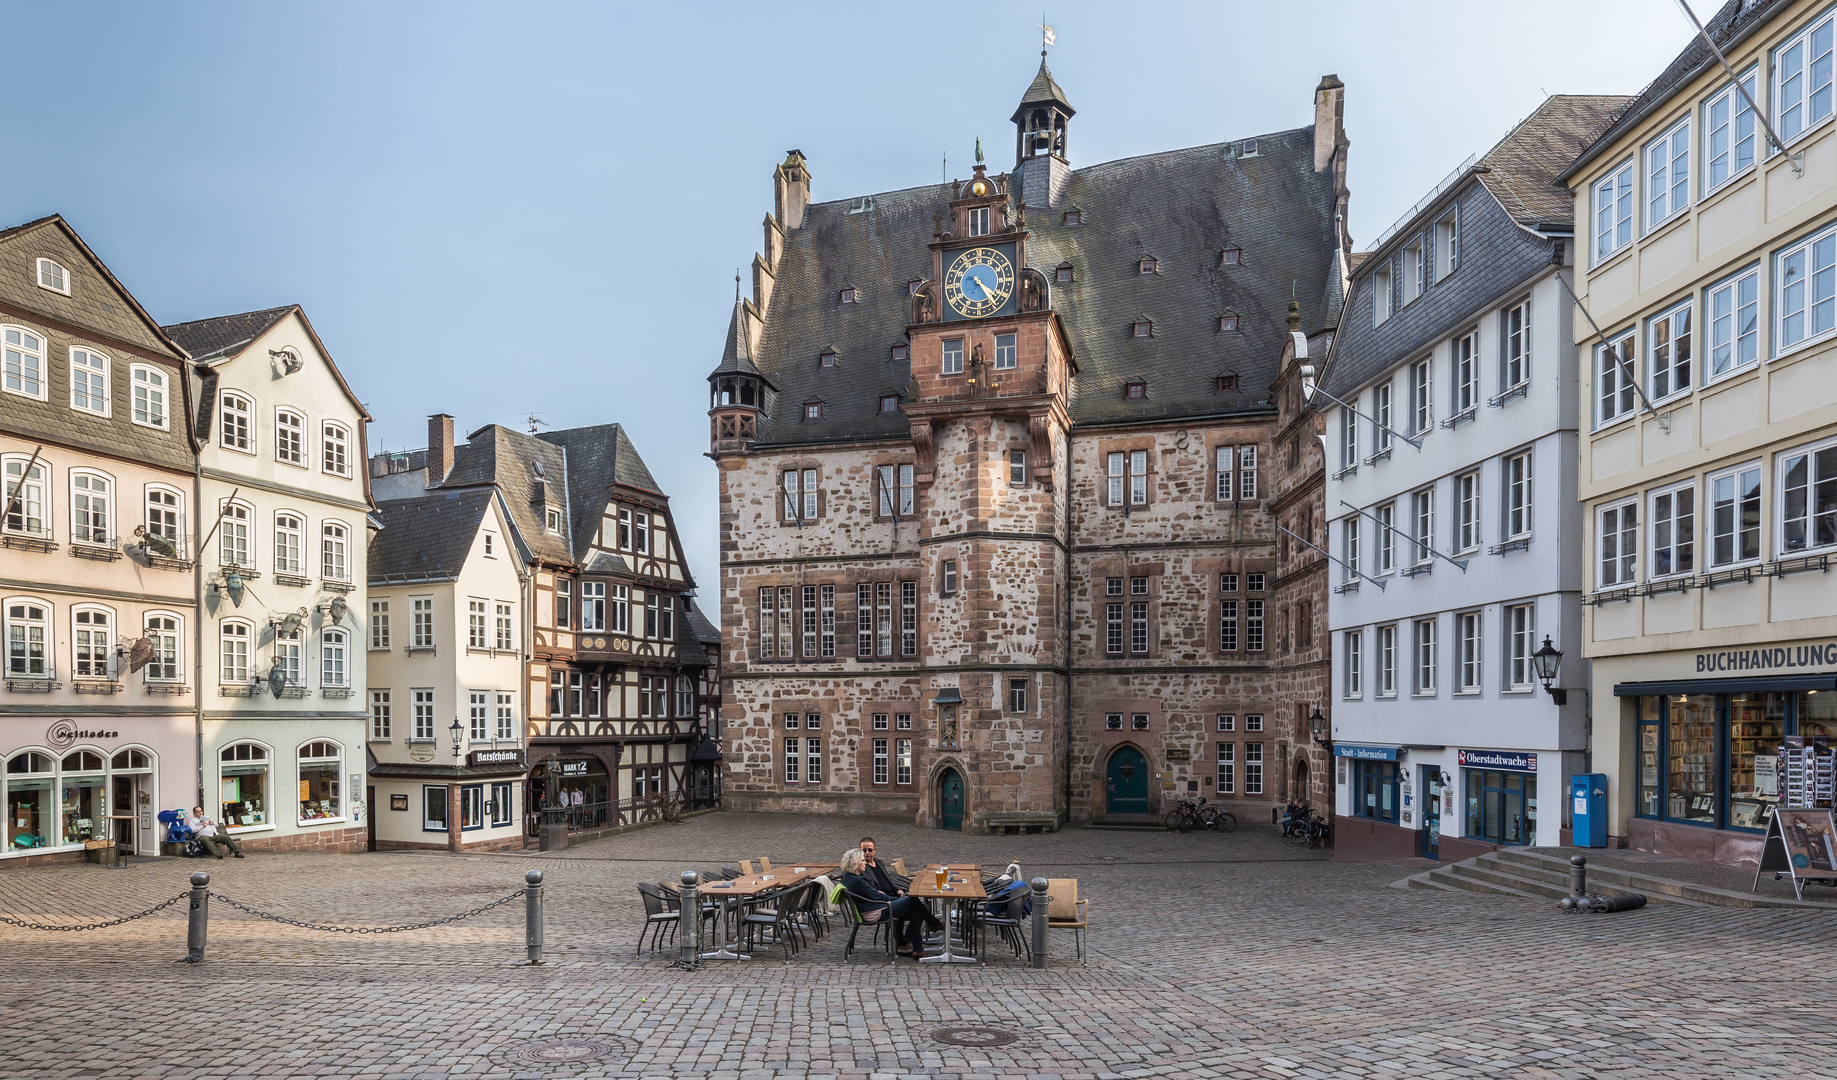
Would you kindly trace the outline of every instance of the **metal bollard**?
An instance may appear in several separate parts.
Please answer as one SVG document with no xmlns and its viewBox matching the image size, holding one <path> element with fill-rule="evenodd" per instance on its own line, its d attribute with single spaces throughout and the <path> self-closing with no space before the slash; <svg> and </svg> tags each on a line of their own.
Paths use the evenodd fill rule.
<svg viewBox="0 0 1837 1080">
<path fill-rule="evenodd" d="M 190 877 L 191 888 L 189 900 L 188 953 L 182 962 L 196 964 L 201 962 L 207 942 L 208 904 L 210 875 L 205 872 L 195 872 Z"/>
<path fill-rule="evenodd" d="M 526 946 L 529 965 L 542 965 L 542 951 L 544 935 L 543 922 L 543 871 L 532 870 L 526 873 Z"/>
<path fill-rule="evenodd" d="M 681 944 L 679 962 L 684 965 L 696 965 L 701 950 L 700 933 L 702 924 L 698 892 L 699 873 L 687 869 L 680 875 L 679 906 L 679 932 Z"/>
<path fill-rule="evenodd" d="M 1035 877 L 1030 881 L 1032 912 L 1031 967 L 1042 970 L 1046 967 L 1048 951 L 1048 926 L 1050 898 L 1047 894 L 1048 880 L 1042 877 Z"/>
<path fill-rule="evenodd" d="M 1581 897 L 1587 893 L 1586 880 L 1586 856 L 1576 855 L 1571 858 L 1570 892 L 1572 897 Z"/>
</svg>

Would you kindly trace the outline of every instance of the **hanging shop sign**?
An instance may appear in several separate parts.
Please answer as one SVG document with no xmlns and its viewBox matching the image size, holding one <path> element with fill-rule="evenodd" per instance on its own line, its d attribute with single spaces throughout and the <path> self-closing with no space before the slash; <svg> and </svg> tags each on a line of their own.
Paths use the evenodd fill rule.
<svg viewBox="0 0 1837 1080">
<path fill-rule="evenodd" d="M 1525 752 L 1463 749 L 1457 752 L 1459 763 L 1462 767 L 1510 771 L 1537 772 L 1537 754 Z"/>
<path fill-rule="evenodd" d="M 480 750 L 470 751 L 467 756 L 467 764 L 472 767 L 506 765 L 521 767 L 524 761 L 522 748 L 510 748 L 506 749 Z"/>
</svg>

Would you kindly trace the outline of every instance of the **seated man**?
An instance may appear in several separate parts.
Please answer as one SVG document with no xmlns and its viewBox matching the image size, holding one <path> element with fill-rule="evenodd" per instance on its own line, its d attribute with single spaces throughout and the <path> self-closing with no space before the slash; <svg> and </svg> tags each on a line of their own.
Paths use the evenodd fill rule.
<svg viewBox="0 0 1837 1080">
<path fill-rule="evenodd" d="M 842 883 L 855 900 L 865 922 L 876 922 L 888 917 L 894 920 L 894 932 L 906 941 L 898 950 L 901 955 L 923 956 L 925 930 L 939 930 L 942 925 L 921 900 L 910 897 L 887 893 L 876 886 L 870 878 L 864 875 L 865 857 L 860 848 L 847 850 L 842 856 L 839 871 L 842 876 Z"/>
<path fill-rule="evenodd" d="M 238 859 L 244 858 L 239 842 L 224 831 L 212 820 L 204 816 L 202 806 L 196 806 L 186 824 L 193 832 L 206 854 L 214 854 L 217 859 L 225 858 L 220 848 L 226 848 Z"/>
<path fill-rule="evenodd" d="M 863 874 L 881 892 L 896 896 L 907 896 L 907 891 L 900 887 L 890 868 L 879 863 L 876 856 L 877 846 L 872 837 L 863 837 L 857 846 L 864 857 L 865 863 Z"/>
</svg>

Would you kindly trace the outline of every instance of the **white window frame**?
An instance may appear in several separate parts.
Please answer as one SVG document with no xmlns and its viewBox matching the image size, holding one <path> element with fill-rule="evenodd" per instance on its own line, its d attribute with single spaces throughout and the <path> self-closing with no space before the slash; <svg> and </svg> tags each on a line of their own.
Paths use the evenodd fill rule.
<svg viewBox="0 0 1837 1080">
<path fill-rule="evenodd" d="M 492 693 L 481 690 L 467 690 L 468 711 L 467 718 L 467 738 L 470 743 L 490 742 Z"/>
<path fill-rule="evenodd" d="M 1419 237 L 1403 249 L 1402 256 L 1402 265 L 1404 277 L 1402 303 L 1406 307 L 1426 291 L 1427 256 L 1423 239 Z"/>
<path fill-rule="evenodd" d="M 1377 668 L 1378 678 L 1376 693 L 1379 698 L 1395 698 L 1397 694 L 1396 671 L 1396 644 L 1397 624 L 1388 624 L 1377 628 Z"/>
<path fill-rule="evenodd" d="M 1504 630 L 1506 635 L 1505 678 L 1504 693 L 1532 693 L 1536 688 L 1535 674 L 1531 658 L 1536 650 L 1536 612 L 1534 603 L 1506 605 L 1504 611 Z"/>
<path fill-rule="evenodd" d="M 1534 451 L 1528 448 L 1517 453 L 1506 455 L 1502 461 L 1502 478 L 1504 489 L 1503 509 L 1504 513 L 1503 527 L 1504 539 L 1513 540 L 1528 538 L 1533 534 L 1534 480 Z"/>
<path fill-rule="evenodd" d="M 1414 533 L 1412 539 L 1414 554 L 1412 565 L 1419 566 L 1432 563 L 1434 556 L 1433 548 L 1435 509 L 1435 489 L 1431 487 L 1411 492 L 1411 508 Z"/>
<path fill-rule="evenodd" d="M 1342 529 L 1342 558 L 1345 580 L 1350 581 L 1358 579 L 1360 566 L 1360 525 L 1361 519 L 1356 513 L 1344 519 Z"/>
<path fill-rule="evenodd" d="M 116 638 L 116 612 L 112 608 L 94 604 L 75 604 L 70 609 L 70 641 L 71 663 L 69 670 L 72 680 L 107 681 L 114 677 L 112 652 Z M 87 622 L 80 621 L 80 616 L 90 616 Z"/>
<path fill-rule="evenodd" d="M 1018 365 L 1017 335 L 1013 333 L 994 335 L 994 370 L 1015 370 Z"/>
<path fill-rule="evenodd" d="M 320 636 L 321 668 L 321 687 L 348 688 L 351 684 L 351 661 L 348 631 L 338 627 L 330 627 L 322 630 Z"/>
<path fill-rule="evenodd" d="M 1450 276 L 1460 267 L 1460 232 L 1459 227 L 1460 209 L 1458 205 L 1451 209 L 1436 222 L 1434 229 L 1436 265 L 1436 278 L 1438 282 Z"/>
<path fill-rule="evenodd" d="M 0 615 L 4 615 L 5 678 L 44 681 L 54 680 L 56 676 L 54 619 L 56 607 L 45 600 L 29 597 L 7 597 L 0 606 Z M 15 616 L 15 606 L 25 608 L 25 613 Z M 35 627 L 39 632 L 35 641 L 31 632 Z"/>
<path fill-rule="evenodd" d="M 1246 742 L 1243 747 L 1243 787 L 1245 796 L 1262 795 L 1264 791 L 1264 742 Z"/>
<path fill-rule="evenodd" d="M 240 500 L 226 499 L 220 501 L 218 530 L 219 566 L 252 569 L 257 566 L 256 557 L 257 551 L 256 538 L 252 529 L 254 506 Z"/>
<path fill-rule="evenodd" d="M 504 691 L 496 691 L 495 696 L 495 725 L 494 734 L 496 739 L 502 741 L 510 741 L 515 739 L 515 717 L 514 694 Z"/>
<path fill-rule="evenodd" d="M 53 507 L 49 482 L 51 471 L 48 463 L 41 455 L 35 464 L 27 454 L 0 455 L 0 509 L 12 502 L 13 495 L 23 487 L 18 503 L 13 505 L 13 512 L 0 521 L 0 528 L 9 533 L 49 540 L 53 538 Z M 33 493 L 36 488 L 36 510 L 33 514 Z M 19 527 L 12 527 L 16 518 Z"/>
<path fill-rule="evenodd" d="M 436 723 L 435 719 L 436 699 L 436 690 L 429 688 L 411 688 L 411 731 L 409 742 L 433 742 L 436 738 Z"/>
<path fill-rule="evenodd" d="M 145 364 L 130 364 L 131 405 L 130 418 L 135 425 L 166 431 L 170 429 L 169 390 L 171 381 L 167 371 Z"/>
<path fill-rule="evenodd" d="M 1423 434 L 1433 428 L 1433 390 L 1432 385 L 1433 355 L 1423 357 L 1412 364 L 1410 369 L 1413 423 L 1413 434 Z"/>
<path fill-rule="evenodd" d="M 153 658 L 143 670 L 144 682 L 159 684 L 181 684 L 185 681 L 184 650 L 185 639 L 184 616 L 176 612 L 161 610 L 150 610 L 142 614 L 143 631 L 153 649 Z M 170 621 L 170 626 L 152 626 L 155 620 Z"/>
<path fill-rule="evenodd" d="M 1457 553 L 1472 551 L 1478 548 L 1481 542 L 1480 516 L 1481 512 L 1481 474 L 1477 469 L 1457 476 L 1454 481 L 1457 509 L 1454 549 Z"/>
<path fill-rule="evenodd" d="M 605 631 L 607 627 L 606 583 L 602 581 L 581 581 L 580 586 L 580 618 L 579 629 L 583 631 Z M 480 637 L 483 638 L 483 601 L 479 601 Z M 484 647 L 481 639 L 480 647 Z"/>
<path fill-rule="evenodd" d="M 1696 498 L 1696 484 L 1694 478 L 1681 483 L 1650 491 L 1647 496 L 1647 526 L 1648 530 L 1647 581 L 1692 575 L 1699 566 L 1697 532 L 1700 513 Z M 1688 503 L 1688 508 L 1681 508 L 1681 503 Z"/>
<path fill-rule="evenodd" d="M 66 268 L 51 258 L 37 257 L 35 264 L 35 281 L 40 288 L 67 296 L 71 295 L 71 275 Z"/>
<path fill-rule="evenodd" d="M 1362 682 L 1362 652 L 1363 630 L 1349 630 L 1342 634 L 1342 669 L 1344 673 L 1343 696 L 1348 699 L 1359 699 L 1363 697 Z"/>
<path fill-rule="evenodd" d="M 1776 454 L 1776 544 L 1779 558 L 1790 558 L 1837 548 L 1837 440 L 1828 438 Z M 1803 538 L 1798 547 L 1791 546 L 1793 495 L 1792 473 L 1795 460 L 1803 460 L 1806 472 L 1802 494 L 1798 498 L 1801 513 L 1796 515 Z M 1821 543 L 1816 540 L 1820 518 L 1829 519 L 1832 540 Z M 1831 457 L 1829 473 L 1819 468 L 1819 457 Z M 1820 488 L 1825 488 L 1830 497 L 1828 501 L 1820 498 Z M 1819 512 L 1822 505 L 1830 505 L 1832 510 Z"/>
<path fill-rule="evenodd" d="M 390 597 L 371 598 L 369 606 L 370 621 L 369 634 L 369 649 L 373 651 L 385 651 L 391 649 L 391 622 Z"/>
<path fill-rule="evenodd" d="M 1837 36 L 1837 10 L 1828 9 L 1773 50 L 1770 56 L 1770 96 L 1780 138 L 1789 145 L 1830 120 L 1833 113 L 1832 57 L 1833 38 Z M 1824 58 L 1824 83 L 1812 84 L 1810 74 Z M 1813 113 L 1821 90 L 1823 94 L 1823 112 Z"/>
<path fill-rule="evenodd" d="M 563 522 L 562 511 L 558 508 L 550 507 L 545 509 L 545 529 L 551 535 L 561 535 Z"/>
<path fill-rule="evenodd" d="M 1601 429 L 1623 421 L 1634 414 L 1637 399 L 1635 387 L 1638 376 L 1638 334 L 1636 328 L 1629 328 L 1618 334 L 1612 335 L 1606 345 L 1597 344 L 1593 347 L 1595 384 L 1593 409 L 1596 419 L 1596 428 Z M 1615 359 L 1609 360 L 1610 348 Z"/>
<path fill-rule="evenodd" d="M 349 801 L 356 793 L 345 790 L 344 773 L 344 750 L 342 744 L 322 737 L 302 744 L 295 750 L 296 778 L 303 787 L 307 784 L 306 775 L 309 765 L 314 766 L 313 772 L 331 772 L 336 791 L 330 817 L 303 818 L 299 816 L 298 800 L 293 800 L 296 805 L 295 818 L 297 825 L 314 826 L 346 821 Z M 315 747 L 331 747 L 335 753 L 327 757 L 323 752 L 312 757 L 306 757 L 307 751 Z"/>
<path fill-rule="evenodd" d="M 1687 115 L 1642 148 L 1643 178 L 1645 185 L 1645 228 L 1648 234 L 1690 207 L 1691 118 Z"/>
<path fill-rule="evenodd" d="M 1773 328 L 1776 358 L 1806 349 L 1837 335 L 1837 224 L 1831 224 L 1779 250 L 1773 257 Z M 1811 283 L 1820 283 L 1823 294 L 1804 295 Z M 1809 331 L 1802 320 L 1794 330 L 1792 323 L 1795 318 L 1812 322 Z M 1820 314 L 1826 322 L 1824 329 L 1815 329 Z M 1804 268 L 1807 262 L 1811 263 L 1809 272 Z"/>
<path fill-rule="evenodd" d="M 1425 619 L 1413 620 L 1412 627 L 1411 655 L 1413 676 L 1412 692 L 1415 697 L 1433 697 L 1437 692 L 1439 664 L 1438 618 L 1432 617 Z"/>
<path fill-rule="evenodd" d="M 350 529 L 343 521 L 327 520 L 321 524 L 321 569 L 323 579 L 329 582 L 348 582 L 352 580 Z"/>
<path fill-rule="evenodd" d="M 1510 305 L 1501 312 L 1501 352 L 1500 385 L 1502 393 L 1529 383 L 1530 375 L 1532 332 L 1532 299 L 1527 297 L 1517 303 Z"/>
<path fill-rule="evenodd" d="M 254 456 L 256 452 L 258 434 L 253 397 L 238 390 L 226 388 L 219 392 L 218 442 L 223 448 Z"/>
<path fill-rule="evenodd" d="M 275 409 L 275 455 L 278 462 L 304 468 L 309 467 L 304 457 L 304 445 L 306 417 L 297 410 L 283 406 Z"/>
<path fill-rule="evenodd" d="M 431 649 L 436 647 L 437 642 L 434 597 L 430 596 L 414 596 L 409 598 L 411 606 L 411 626 L 410 649 Z"/>
<path fill-rule="evenodd" d="M 1391 574 L 1395 569 L 1396 563 L 1395 540 L 1396 534 L 1394 522 L 1396 504 L 1392 502 L 1377 508 L 1375 514 L 1378 519 L 1377 552 L 1378 550 L 1377 571 L 1379 575 Z"/>
<path fill-rule="evenodd" d="M 1373 323 L 1374 327 L 1385 323 L 1394 314 L 1393 270 L 1391 264 L 1387 263 L 1374 270 L 1369 279 L 1373 293 Z"/>
<path fill-rule="evenodd" d="M 965 341 L 961 337 L 943 340 L 941 350 L 941 373 L 945 375 L 960 375 L 964 371 Z"/>
<path fill-rule="evenodd" d="M 1010 486 L 1017 487 L 1024 487 L 1028 484 L 1027 461 L 1027 452 L 1022 449 L 1010 449 L 1008 453 L 1008 481 Z"/>
<path fill-rule="evenodd" d="M 45 335 L 25 326 L 8 324 L 0 326 L 0 391 L 40 401 L 48 401 L 48 345 Z"/>
<path fill-rule="evenodd" d="M 1477 408 L 1481 401 L 1479 328 L 1474 327 L 1454 338 L 1451 343 L 1451 358 L 1455 383 L 1455 416 Z"/>
<path fill-rule="evenodd" d="M 1728 83 L 1704 101 L 1702 108 L 1703 151 L 1702 190 L 1704 197 L 1752 171 L 1759 159 L 1758 127 L 1749 100 L 1759 100 L 1756 91 L 1758 65 L 1749 67 L 1737 80 L 1748 92 L 1745 98 L 1733 82 Z M 1724 170 L 1720 179 L 1715 176 L 1718 168 Z M 1719 139 L 1723 144 L 1719 152 Z"/>
<path fill-rule="evenodd" d="M 784 519 L 788 521 L 817 520 L 819 507 L 818 469 L 813 468 L 792 468 L 782 472 L 782 489 L 784 504 Z"/>
<path fill-rule="evenodd" d="M 243 685 L 250 683 L 255 661 L 255 637 L 253 624 L 246 619 L 227 618 L 219 621 L 218 645 L 219 681 L 224 685 Z"/>
<path fill-rule="evenodd" d="M 1389 379 L 1373 387 L 1373 416 L 1375 423 L 1375 453 L 1382 453 L 1392 448 L 1391 420 L 1393 397 L 1393 385 Z"/>
<path fill-rule="evenodd" d="M 1454 693 L 1458 695 L 1472 695 L 1481 693 L 1483 689 L 1483 609 L 1459 613 L 1455 616 L 1459 652 L 1457 658 L 1457 684 Z"/>
<path fill-rule="evenodd" d="M 392 742 L 392 690 L 385 688 L 374 688 L 369 690 L 368 696 L 370 709 L 370 728 L 369 741 L 378 742 Z"/>
<path fill-rule="evenodd" d="M 1360 463 L 1358 444 L 1358 416 L 1351 408 L 1343 408 L 1339 410 L 1341 417 L 1340 431 L 1341 443 L 1341 462 L 1342 470 L 1349 470 L 1357 467 Z M 1220 486 L 1222 491 L 1225 483 L 1221 474 Z"/>
<path fill-rule="evenodd" d="M 1704 385 L 1739 374 L 1759 362 L 1762 356 L 1759 311 L 1760 271 L 1758 265 L 1751 265 L 1711 285 L 1706 289 L 1704 325 L 1708 335 L 1708 364 L 1702 365 Z"/>
<path fill-rule="evenodd" d="M 1634 495 L 1598 505 L 1595 510 L 1595 577 L 1598 590 L 1614 589 L 1634 584 L 1639 580 L 1640 542 L 1639 498 Z M 1633 548 L 1630 553 L 1625 549 L 1630 538 Z M 1630 522 L 1626 521 L 1629 511 L 1634 519 Z"/>
<path fill-rule="evenodd" d="M 1715 571 L 1756 564 L 1765 557 L 1761 535 L 1766 518 L 1762 469 L 1760 462 L 1750 461 L 1711 473 L 1705 478 L 1705 541 L 1708 569 Z M 1744 486 L 1751 482 L 1752 500 L 1756 504 L 1752 528 L 1743 528 L 1742 504 L 1751 500 L 1745 495 Z M 1727 559 L 1718 558 L 1718 541 L 1727 536 L 1731 552 Z M 1743 534 L 1752 532 L 1752 554 L 1744 556 L 1741 551 Z M 1721 497 L 1725 480 L 1731 497 L 1724 502 Z M 1729 508 L 1726 519 L 1728 530 L 1724 531 L 1724 504 Z"/>
<path fill-rule="evenodd" d="M 1615 166 L 1604 176 L 1591 185 L 1591 206 L 1592 266 L 1598 266 L 1632 245 L 1634 237 L 1635 161 L 1629 157 Z"/>
<path fill-rule="evenodd" d="M 302 629 L 297 629 L 291 634 L 284 634 L 276 626 L 271 645 L 271 668 L 278 664 L 283 680 L 290 686 L 304 686 L 304 634 Z"/>
<path fill-rule="evenodd" d="M 1646 320 L 1647 391 L 1652 402 L 1659 402 L 1686 394 L 1693 390 L 1700 371 L 1697 359 L 1693 296 L 1686 298 Z"/>
<path fill-rule="evenodd" d="M 112 365 L 108 356 L 89 346 L 73 346 L 68 349 L 70 395 L 70 406 L 73 411 L 105 418 L 112 415 L 111 375 Z"/>
<path fill-rule="evenodd" d="M 305 572 L 303 568 L 304 527 L 306 519 L 303 515 L 289 509 L 275 511 L 273 519 L 274 569 L 276 573 L 303 576 Z M 282 523 L 290 520 L 291 526 Z"/>
<path fill-rule="evenodd" d="M 515 621 L 513 604 L 503 601 L 494 601 L 494 610 L 495 630 L 494 647 L 500 651 L 508 652 L 515 650 Z"/>
<path fill-rule="evenodd" d="M 1230 742 L 1218 742 L 1216 754 L 1216 790 L 1219 795 L 1232 795 L 1236 794 L 1235 755 L 1235 744 Z"/>
<path fill-rule="evenodd" d="M 116 485 L 113 477 L 96 469 L 75 468 L 67 470 L 69 488 L 67 496 L 69 519 L 69 537 L 71 542 L 92 547 L 111 547 L 116 540 Z M 100 526 L 96 522 L 96 503 L 101 503 Z M 86 481 L 83 495 L 79 495 L 78 480 Z M 102 485 L 99 496 L 94 486 L 98 481 Z M 79 501 L 87 503 L 87 509 L 79 508 Z"/>
<path fill-rule="evenodd" d="M 352 477 L 351 433 L 349 428 L 339 422 L 328 420 L 321 423 L 321 445 L 320 466 L 323 474 L 347 478 Z"/>
<path fill-rule="evenodd" d="M 488 648 L 489 637 L 488 612 L 487 601 L 481 598 L 467 598 L 467 649 L 484 650 Z"/>
<path fill-rule="evenodd" d="M 183 493 L 175 488 L 159 484 L 149 484 L 143 490 L 143 510 L 147 531 L 161 536 L 173 545 L 178 557 L 183 558 L 186 550 L 185 537 L 185 502 Z M 170 517 L 170 521 L 156 523 L 156 515 L 161 518 Z M 177 535 L 167 535 L 167 528 Z M 156 494 L 161 498 L 155 502 Z"/>
</svg>

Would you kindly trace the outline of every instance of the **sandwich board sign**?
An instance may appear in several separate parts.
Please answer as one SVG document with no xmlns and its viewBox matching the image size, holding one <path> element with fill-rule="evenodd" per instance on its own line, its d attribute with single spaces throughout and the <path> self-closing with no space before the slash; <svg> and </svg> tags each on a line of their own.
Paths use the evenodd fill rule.
<svg viewBox="0 0 1837 1080">
<path fill-rule="evenodd" d="M 1810 880 L 1837 887 L 1837 827 L 1830 810 L 1794 809 L 1776 808 L 1771 817 L 1754 883 L 1756 891 L 1762 873 L 1773 871 L 1776 878 L 1790 872 L 1797 897 L 1803 900 L 1803 885 Z"/>
</svg>

